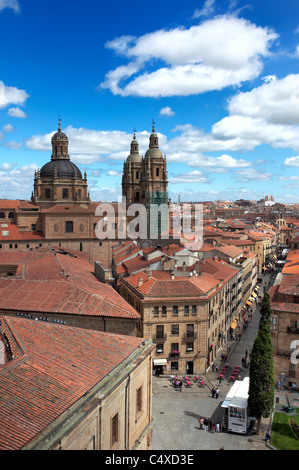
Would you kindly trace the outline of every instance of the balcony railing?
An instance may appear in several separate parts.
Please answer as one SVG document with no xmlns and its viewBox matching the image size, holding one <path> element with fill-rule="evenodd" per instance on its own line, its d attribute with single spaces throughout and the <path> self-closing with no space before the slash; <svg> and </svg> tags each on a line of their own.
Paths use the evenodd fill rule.
<svg viewBox="0 0 299 470">
<path fill-rule="evenodd" d="M 286 350 L 278 350 L 280 349 L 276 350 L 276 355 L 287 357 L 290 357 L 291 356 L 291 352 Z"/>
<path fill-rule="evenodd" d="M 166 341 L 167 337 L 167 335 L 165 334 L 159 334 L 157 335 L 153 335 L 153 342 L 157 343 L 161 343 Z"/>
<path fill-rule="evenodd" d="M 186 341 L 190 340 L 194 340 L 197 339 L 197 333 L 195 332 L 188 332 L 183 334 L 182 340 Z"/>
<path fill-rule="evenodd" d="M 173 351 L 169 353 L 169 357 L 172 358 L 179 358 L 180 356 L 180 352 L 176 351 L 178 352 L 173 352 Z"/>
<path fill-rule="evenodd" d="M 299 334 L 299 328 L 293 327 L 289 327 L 288 325 L 287 329 L 287 333 L 298 334 Z"/>
</svg>

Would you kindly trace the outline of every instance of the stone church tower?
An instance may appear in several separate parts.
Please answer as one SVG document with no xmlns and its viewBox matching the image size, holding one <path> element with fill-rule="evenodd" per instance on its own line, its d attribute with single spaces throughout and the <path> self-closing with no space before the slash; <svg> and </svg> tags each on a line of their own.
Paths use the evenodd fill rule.
<svg viewBox="0 0 299 470">
<path fill-rule="evenodd" d="M 144 204 L 147 208 L 151 204 L 168 204 L 168 176 L 166 164 L 166 156 L 163 157 L 162 153 L 159 148 L 158 138 L 153 125 L 151 134 L 149 140 L 149 147 L 143 158 L 139 153 L 139 147 L 135 133 L 131 145 L 131 152 L 124 164 L 122 182 L 122 195 L 126 197 L 127 204 L 137 203 Z"/>
<path fill-rule="evenodd" d="M 59 121 L 58 131 L 52 136 L 52 150 L 51 161 L 47 163 L 39 170 L 35 172 L 34 183 L 34 192 L 32 195 L 32 202 L 36 203 L 41 207 L 49 207 L 55 204 L 76 204 L 85 205 L 90 202 L 88 191 L 86 172 L 83 177 L 81 172 L 77 166 L 70 161 L 70 157 L 68 151 L 68 137 L 61 131 L 60 120 Z"/>
</svg>

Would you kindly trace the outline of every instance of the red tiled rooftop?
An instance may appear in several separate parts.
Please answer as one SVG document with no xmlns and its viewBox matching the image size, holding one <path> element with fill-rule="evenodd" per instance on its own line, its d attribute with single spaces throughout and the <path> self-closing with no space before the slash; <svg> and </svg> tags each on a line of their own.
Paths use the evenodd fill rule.
<svg viewBox="0 0 299 470">
<path fill-rule="evenodd" d="M 2 317 L 1 329 L 6 335 L 9 341 L 14 358 L 5 364 L 0 364 L 0 450 L 16 450 L 22 448 L 49 426 L 106 376 L 110 372 L 117 367 L 142 344 L 143 339 L 130 336 L 125 336 L 78 328 L 75 328 L 30 320 L 11 317 Z"/>
<path fill-rule="evenodd" d="M 121 317 L 135 319 L 139 318 L 139 314 L 111 287 L 98 281 L 93 274 L 93 269 L 86 259 L 65 254 L 61 251 L 43 248 L 39 251 L 6 254 L 0 252 L 0 265 L 19 265 L 16 277 L 0 278 L 0 309 L 15 310 L 30 312 L 57 312 L 73 314 L 102 316 Z"/>
<path fill-rule="evenodd" d="M 36 240 L 44 240 L 44 237 L 42 232 L 22 231 L 14 224 L 0 222 L 0 241 L 7 241 Z"/>
</svg>

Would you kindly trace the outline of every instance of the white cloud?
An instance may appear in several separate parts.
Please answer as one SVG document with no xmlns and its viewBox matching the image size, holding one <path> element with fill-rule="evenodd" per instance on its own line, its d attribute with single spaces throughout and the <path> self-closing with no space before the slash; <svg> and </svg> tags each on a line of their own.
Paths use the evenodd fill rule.
<svg viewBox="0 0 299 470">
<path fill-rule="evenodd" d="M 122 175 L 122 171 L 109 170 L 106 174 L 108 176 L 120 176 Z"/>
<path fill-rule="evenodd" d="M 9 108 L 7 113 L 10 117 L 21 118 L 25 118 L 27 117 L 24 111 L 17 107 L 13 107 L 15 108 Z"/>
<path fill-rule="evenodd" d="M 12 86 L 7 86 L 2 82 L 4 81 L 0 81 L 0 109 L 12 104 L 19 105 L 23 105 L 29 96 L 25 91 Z"/>
<path fill-rule="evenodd" d="M 9 141 L 4 145 L 7 147 L 11 149 L 19 149 L 21 148 L 23 144 L 21 142 L 13 141 Z"/>
<path fill-rule="evenodd" d="M 3 127 L 4 132 L 8 133 L 13 131 L 14 129 L 12 125 L 10 124 L 8 124 L 4 126 Z"/>
<path fill-rule="evenodd" d="M 194 170 L 194 171 L 182 173 L 172 178 L 168 181 L 172 184 L 179 183 L 208 183 L 210 182 L 206 176 L 200 171 L 198 170 Z"/>
<path fill-rule="evenodd" d="M 299 181 L 299 176 L 297 176 L 293 175 L 293 176 L 284 177 L 280 177 L 279 180 L 284 181 Z"/>
<path fill-rule="evenodd" d="M 215 0 L 206 0 L 203 5 L 202 9 L 196 9 L 193 15 L 193 18 L 198 18 L 203 16 L 206 17 L 212 14 L 214 10 L 214 8 Z"/>
<path fill-rule="evenodd" d="M 0 11 L 4 10 L 5 8 L 9 8 L 14 10 L 15 13 L 19 13 L 20 9 L 20 6 L 18 0 L 0 0 Z"/>
<path fill-rule="evenodd" d="M 231 99 L 228 105 L 228 110 L 231 115 L 240 115 L 255 118 L 261 118 L 269 123 L 276 124 L 285 124 L 290 125 L 295 124 L 299 124 L 299 74 L 291 74 L 281 79 L 276 79 L 272 76 L 268 77 L 268 81 L 259 87 L 245 93 L 239 93 Z"/>
<path fill-rule="evenodd" d="M 160 116 L 163 116 L 170 117 L 176 114 L 174 112 L 171 108 L 172 107 L 167 106 L 163 108 L 160 111 Z"/>
<path fill-rule="evenodd" d="M 105 45 L 119 54 L 124 55 L 132 61 L 128 65 L 119 67 L 107 73 L 105 81 L 99 87 L 110 89 L 114 94 L 152 97 L 199 94 L 211 90 L 218 90 L 231 85 L 238 85 L 259 75 L 262 69 L 262 63 L 261 58 L 268 55 L 270 44 L 278 37 L 275 33 L 265 28 L 258 27 L 243 19 L 232 17 L 222 16 L 191 27 L 187 29 L 180 27 L 170 30 L 160 30 L 137 38 L 125 36 L 109 42 Z M 152 70 L 156 63 L 156 70 L 149 72 L 144 68 L 150 62 Z M 166 65 L 160 67 L 161 61 Z"/>
<path fill-rule="evenodd" d="M 254 168 L 250 168 L 246 169 L 242 169 L 235 171 L 235 176 L 238 180 L 242 182 L 255 181 L 263 181 L 271 179 L 272 175 L 273 174 L 269 173 L 263 172 Z"/>
<path fill-rule="evenodd" d="M 288 158 L 284 161 L 284 165 L 286 166 L 295 167 L 299 167 L 299 156 L 296 156 Z"/>
<path fill-rule="evenodd" d="M 38 169 L 37 165 L 34 163 L 26 165 L 17 168 L 15 164 L 3 164 L 0 170 L 0 177 L 1 197 L 12 199 L 17 199 L 19 198 L 24 199 L 24 193 L 30 197 L 33 187 L 33 183 L 34 171 Z"/>
</svg>

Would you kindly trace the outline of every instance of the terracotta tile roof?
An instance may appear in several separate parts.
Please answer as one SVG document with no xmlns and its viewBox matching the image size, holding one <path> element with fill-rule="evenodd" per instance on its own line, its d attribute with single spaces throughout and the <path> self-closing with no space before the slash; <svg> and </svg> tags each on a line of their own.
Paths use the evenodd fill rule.
<svg viewBox="0 0 299 470">
<path fill-rule="evenodd" d="M 8 255 L 0 252 L 0 265 L 19 265 L 17 273 L 20 277 L 0 278 L 0 309 L 24 311 L 29 312 L 56 312 L 73 314 L 118 317 L 138 319 L 139 315 L 112 287 L 98 281 L 93 274 L 93 269 L 86 259 L 69 255 L 57 250 L 45 248 L 36 252 L 12 253 Z"/>
<path fill-rule="evenodd" d="M 0 202 L 0 209 L 17 209 L 19 207 L 20 203 L 20 201 L 18 200 L 11 200 L 1 199 Z"/>
<path fill-rule="evenodd" d="M 152 271 L 151 275 L 143 271 L 144 272 L 137 273 L 130 276 L 121 281 L 132 286 L 142 294 L 145 295 L 149 295 L 154 298 L 161 297 L 170 297 L 174 298 L 190 296 L 195 297 L 199 295 L 207 294 L 212 289 L 216 287 L 219 283 L 219 281 L 209 273 L 202 273 L 199 277 L 187 275 L 185 277 L 179 276 L 172 279 L 169 271 Z M 138 285 L 140 277 L 142 280 L 142 285 Z"/>
<path fill-rule="evenodd" d="M 251 245 L 252 247 L 255 243 L 251 240 L 245 239 L 223 239 L 222 242 L 223 244 L 228 245 L 241 246 L 245 245 L 249 246 Z"/>
<path fill-rule="evenodd" d="M 1 329 L 8 339 L 14 358 L 0 367 L 0 450 L 17 450 L 25 446 L 51 424 L 105 377 L 109 373 L 119 365 L 142 344 L 143 339 L 130 336 L 115 335 L 98 331 L 56 325 L 52 323 L 37 322 L 32 320 L 9 317 L 1 317 Z"/>
<path fill-rule="evenodd" d="M 83 207 L 76 205 L 62 205 L 59 204 L 52 206 L 49 208 L 45 208 L 41 209 L 41 212 L 50 213 L 89 213 L 90 211 L 88 207 Z"/>
<path fill-rule="evenodd" d="M 0 221 L 0 241 L 7 241 L 36 240 L 43 240 L 45 239 L 42 232 L 22 231 L 20 231 L 18 227 L 14 224 L 9 224 L 1 223 Z"/>
</svg>

